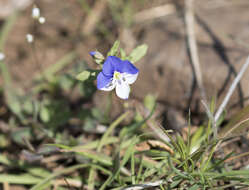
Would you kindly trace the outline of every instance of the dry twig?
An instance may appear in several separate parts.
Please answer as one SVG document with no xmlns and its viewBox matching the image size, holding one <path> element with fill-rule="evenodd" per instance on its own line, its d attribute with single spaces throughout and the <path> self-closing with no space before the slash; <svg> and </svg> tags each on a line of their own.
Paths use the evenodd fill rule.
<svg viewBox="0 0 249 190">
<path fill-rule="evenodd" d="M 200 64 L 198 53 L 198 51 L 195 34 L 195 22 L 193 10 L 193 1 L 195 0 L 185 0 L 185 10 L 186 8 L 185 15 L 185 19 L 187 34 L 188 45 L 189 45 L 191 61 L 192 61 L 196 78 L 198 86 L 199 87 L 202 98 L 202 99 L 206 101 L 206 96 L 205 91 L 203 85 L 203 79 Z"/>
<path fill-rule="evenodd" d="M 214 119 L 216 123 L 219 119 L 221 115 L 229 101 L 234 91 L 241 79 L 243 75 L 247 69 L 249 65 L 249 55 L 245 63 L 240 70 L 238 74 L 231 85 L 222 103 L 218 109 L 216 113 Z"/>
<path fill-rule="evenodd" d="M 95 29 L 98 22 L 102 17 L 104 13 L 107 6 L 108 2 L 107 0 L 98 0 L 100 1 L 96 1 L 96 2 L 90 13 L 86 18 L 83 24 L 82 32 L 84 35 L 88 35 L 92 33 Z"/>
</svg>

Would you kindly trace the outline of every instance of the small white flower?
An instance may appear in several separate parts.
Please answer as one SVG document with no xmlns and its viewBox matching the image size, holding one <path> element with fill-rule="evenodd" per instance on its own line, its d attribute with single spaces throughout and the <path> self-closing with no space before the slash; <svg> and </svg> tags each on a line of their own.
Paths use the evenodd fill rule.
<svg viewBox="0 0 249 190">
<path fill-rule="evenodd" d="M 124 61 L 115 56 L 108 56 L 104 63 L 102 71 L 98 74 L 97 79 L 97 88 L 100 90 L 106 91 L 110 91 L 116 88 L 116 93 L 119 98 L 124 99 L 128 99 L 130 91 L 130 87 L 129 85 L 135 82 L 137 78 L 139 72 L 137 68 L 130 62 L 126 60 Z"/>
<path fill-rule="evenodd" d="M 34 39 L 33 40 L 33 35 L 31 34 L 27 34 L 26 37 L 26 39 L 28 43 L 32 43 Z"/>
<path fill-rule="evenodd" d="M 37 19 L 39 19 L 40 15 L 40 9 L 39 8 L 35 6 L 32 10 L 32 18 Z"/>
<path fill-rule="evenodd" d="M 39 21 L 40 24 L 44 24 L 46 21 L 45 17 L 39 17 L 38 21 Z"/>
<path fill-rule="evenodd" d="M 0 52 L 0 61 L 3 61 L 5 57 L 4 53 Z"/>
</svg>

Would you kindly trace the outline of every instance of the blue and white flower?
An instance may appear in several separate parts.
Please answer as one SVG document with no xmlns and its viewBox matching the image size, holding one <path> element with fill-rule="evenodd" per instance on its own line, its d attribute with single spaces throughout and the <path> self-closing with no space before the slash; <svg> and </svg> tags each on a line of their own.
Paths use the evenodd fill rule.
<svg viewBox="0 0 249 190">
<path fill-rule="evenodd" d="M 130 91 L 130 87 L 129 85 L 135 82 L 137 78 L 139 71 L 132 63 L 127 60 L 124 60 L 124 61 L 119 58 L 115 56 L 108 56 L 103 65 L 102 71 L 98 74 L 97 79 L 97 88 L 100 90 L 106 91 L 110 91 L 116 88 L 116 93 L 119 98 L 124 99 L 128 99 Z"/>
</svg>

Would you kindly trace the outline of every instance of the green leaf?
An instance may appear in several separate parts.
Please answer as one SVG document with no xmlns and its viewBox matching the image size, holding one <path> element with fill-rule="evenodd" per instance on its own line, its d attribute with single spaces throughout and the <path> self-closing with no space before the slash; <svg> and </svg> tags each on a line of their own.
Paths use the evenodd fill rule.
<svg viewBox="0 0 249 190">
<path fill-rule="evenodd" d="M 0 183 L 2 183 L 6 182 L 12 184 L 36 184 L 42 181 L 42 179 L 37 177 L 33 177 L 35 176 L 25 174 L 23 175 L 17 174 L 19 175 L 4 174 L 0 174 Z"/>
<path fill-rule="evenodd" d="M 148 48 L 149 47 L 145 44 L 138 46 L 132 51 L 128 57 L 128 60 L 132 62 L 133 63 L 134 63 L 138 61 L 146 55 Z"/>
<path fill-rule="evenodd" d="M 126 59 L 126 54 L 123 48 L 120 48 L 120 51 L 121 59 L 124 60 Z"/>
<path fill-rule="evenodd" d="M 40 117 L 42 121 L 46 123 L 47 122 L 50 120 L 50 113 L 49 109 L 45 106 L 42 106 L 44 107 L 41 107 L 40 113 Z"/>
<path fill-rule="evenodd" d="M 25 144 L 24 141 L 25 137 L 27 139 L 31 139 L 32 136 L 31 129 L 30 127 L 24 127 L 20 128 L 17 130 L 11 133 L 11 136 L 15 143 L 16 142 L 18 144 Z"/>
<path fill-rule="evenodd" d="M 192 190 L 196 190 L 200 189 L 200 186 L 196 184 L 187 189 Z"/>
<path fill-rule="evenodd" d="M 33 106 L 32 101 L 31 102 L 28 98 L 23 104 L 23 109 L 26 113 L 31 114 L 32 114 L 33 110 Z"/>
<path fill-rule="evenodd" d="M 107 56 L 116 56 L 118 53 L 118 51 L 120 43 L 118 40 L 116 40 L 113 45 L 109 52 L 108 52 Z"/>
<path fill-rule="evenodd" d="M 73 172 L 78 169 L 88 167 L 88 165 L 86 164 L 78 164 L 80 165 L 75 165 L 71 167 L 62 169 L 53 173 L 53 174 L 46 176 L 48 177 L 44 179 L 39 181 L 40 182 L 36 184 L 36 185 L 31 188 L 31 190 L 36 190 L 47 189 L 49 188 L 43 188 L 45 184 L 49 183 L 50 181 L 59 176 L 69 174 Z"/>
<path fill-rule="evenodd" d="M 204 126 L 200 126 L 202 127 L 199 127 L 195 133 L 193 135 L 191 139 L 190 146 L 191 146 L 190 148 L 190 152 L 194 152 L 192 151 L 195 150 L 199 148 L 201 144 L 205 139 L 205 135 Z"/>
<path fill-rule="evenodd" d="M 21 104 L 22 104 L 19 94 L 18 95 L 16 91 L 14 91 L 14 88 L 10 88 L 9 87 L 5 88 L 6 101 L 9 108 L 12 112 L 22 120 L 24 119 L 23 116 L 22 112 L 22 108 Z"/>
<path fill-rule="evenodd" d="M 62 149 L 70 150 L 71 151 L 76 152 L 80 152 L 84 150 L 95 149 L 96 149 L 100 141 L 101 140 L 95 140 L 97 141 L 92 141 L 83 145 L 74 146 L 70 147 L 65 145 L 59 144 L 48 144 L 50 145 L 58 147 Z M 119 142 L 119 139 L 116 137 L 109 137 L 105 142 L 104 146 L 105 145 L 111 144 Z"/>
<path fill-rule="evenodd" d="M 101 70 L 98 70 L 88 69 L 86 70 L 85 70 L 77 75 L 76 78 L 77 79 L 83 82 L 87 80 L 95 80 L 98 74 Z"/>
<path fill-rule="evenodd" d="M 70 74 L 67 74 L 60 76 L 58 81 L 59 83 L 59 84 L 63 90 L 67 91 L 71 91 L 71 90 L 74 86 L 75 82 L 75 78 L 69 75 Z"/>
<path fill-rule="evenodd" d="M 91 74 L 92 73 L 86 70 L 82 72 L 76 76 L 77 79 L 81 81 L 85 81 L 85 80 L 89 79 L 89 78 Z"/>
<path fill-rule="evenodd" d="M 138 139 L 135 135 L 132 139 L 132 142 L 127 149 L 123 158 L 120 164 L 120 167 L 118 168 L 114 171 L 112 176 L 109 176 L 109 177 L 101 187 L 100 190 L 102 190 L 106 188 L 106 186 L 108 186 L 118 175 L 122 167 L 126 166 L 125 165 L 128 161 L 133 153 L 135 144 L 138 142 Z"/>
<path fill-rule="evenodd" d="M 10 110 L 14 113 L 19 116 L 20 115 L 22 110 L 21 107 L 21 103 L 19 102 L 17 97 L 12 96 L 10 99 L 11 99 L 10 101 L 7 97 L 8 100 L 7 100 Z"/>
<path fill-rule="evenodd" d="M 29 169 L 28 168 L 28 172 L 34 176 L 41 177 L 42 178 L 46 178 L 49 174 L 50 176 L 50 172 L 44 169 L 45 168 L 34 167 Z"/>
<path fill-rule="evenodd" d="M 112 164 L 111 159 L 110 157 L 98 152 L 92 151 L 88 149 L 78 148 L 75 149 L 65 145 L 59 144 L 50 144 L 57 147 L 58 147 L 62 149 L 61 152 L 74 152 L 81 155 L 85 157 L 96 161 L 108 166 L 111 166 Z"/>
<path fill-rule="evenodd" d="M 109 138 L 111 138 L 109 136 L 114 129 L 131 113 L 128 111 L 124 113 L 117 118 L 110 126 L 104 134 L 101 139 L 97 148 L 97 152 L 100 152 L 103 146 L 107 140 Z"/>
<path fill-rule="evenodd" d="M 4 148 L 8 146 L 9 142 L 9 141 L 5 135 L 4 134 L 0 134 L 0 148 Z"/>
<path fill-rule="evenodd" d="M 181 155 L 184 160 L 187 158 L 187 148 L 182 137 L 178 134 L 176 136 L 178 147 L 179 145 L 179 150 L 178 150 L 180 155 Z"/>
</svg>

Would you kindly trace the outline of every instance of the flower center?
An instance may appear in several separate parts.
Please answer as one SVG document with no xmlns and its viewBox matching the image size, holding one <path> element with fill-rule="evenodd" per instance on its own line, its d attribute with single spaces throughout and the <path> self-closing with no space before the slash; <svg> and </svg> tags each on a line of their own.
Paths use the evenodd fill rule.
<svg viewBox="0 0 249 190">
<path fill-rule="evenodd" d="M 114 79 L 119 80 L 121 79 L 121 73 L 116 71 L 114 73 Z"/>
</svg>

